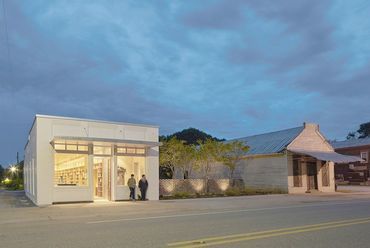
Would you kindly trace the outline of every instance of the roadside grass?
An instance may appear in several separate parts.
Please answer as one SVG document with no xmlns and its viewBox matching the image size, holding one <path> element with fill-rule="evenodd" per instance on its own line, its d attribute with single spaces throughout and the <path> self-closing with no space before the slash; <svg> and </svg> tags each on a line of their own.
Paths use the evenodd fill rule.
<svg viewBox="0 0 370 248">
<path fill-rule="evenodd" d="M 249 187 L 241 188 L 233 187 L 228 189 L 223 193 L 200 193 L 192 194 L 188 192 L 177 192 L 172 195 L 166 196 L 160 195 L 160 200 L 182 199 L 201 198 L 225 197 L 238 196 L 258 195 L 277 194 L 286 194 L 287 192 L 283 190 L 276 188 L 255 188 Z"/>
</svg>

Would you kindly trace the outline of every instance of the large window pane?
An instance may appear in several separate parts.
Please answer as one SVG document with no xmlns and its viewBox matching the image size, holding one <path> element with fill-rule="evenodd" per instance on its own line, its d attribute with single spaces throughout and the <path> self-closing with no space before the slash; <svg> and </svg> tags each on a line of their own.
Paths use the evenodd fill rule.
<svg viewBox="0 0 370 248">
<path fill-rule="evenodd" d="M 88 175 L 87 171 L 88 165 L 88 155 L 84 154 L 69 154 L 55 153 L 55 186 L 88 186 Z"/>
<path fill-rule="evenodd" d="M 138 184 L 139 179 L 140 179 L 142 174 L 145 174 L 145 157 L 125 156 L 118 156 L 117 159 L 117 185 L 127 185 L 127 181 L 133 173 Z"/>
</svg>

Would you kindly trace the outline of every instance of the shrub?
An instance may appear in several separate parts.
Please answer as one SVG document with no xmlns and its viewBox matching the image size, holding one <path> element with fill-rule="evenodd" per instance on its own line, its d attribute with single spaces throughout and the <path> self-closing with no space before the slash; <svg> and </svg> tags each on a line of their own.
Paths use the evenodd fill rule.
<svg viewBox="0 0 370 248">
<path fill-rule="evenodd" d="M 247 188 L 245 188 L 240 192 L 244 195 L 254 195 L 258 194 L 257 190 L 253 188 L 245 187 Z"/>
<path fill-rule="evenodd" d="M 282 194 L 287 193 L 283 190 L 278 188 L 257 188 L 247 187 L 242 190 L 242 194 L 247 195 L 257 195 L 274 194 Z"/>
<path fill-rule="evenodd" d="M 23 184 L 23 180 L 19 178 L 15 178 L 17 179 L 9 179 L 3 180 L 3 185 L 7 188 L 5 189 L 12 190 L 23 190 L 24 188 Z"/>
<path fill-rule="evenodd" d="M 187 192 L 178 192 L 173 195 L 175 199 L 176 198 L 189 198 L 190 196 L 191 195 Z"/>
<path fill-rule="evenodd" d="M 238 188 L 230 188 L 225 191 L 225 195 L 230 196 L 237 196 L 241 194 L 240 189 Z"/>
</svg>

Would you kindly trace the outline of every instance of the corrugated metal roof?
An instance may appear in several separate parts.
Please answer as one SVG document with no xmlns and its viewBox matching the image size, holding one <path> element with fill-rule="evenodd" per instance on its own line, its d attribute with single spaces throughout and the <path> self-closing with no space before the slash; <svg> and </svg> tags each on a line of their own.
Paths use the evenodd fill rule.
<svg viewBox="0 0 370 248">
<path fill-rule="evenodd" d="M 337 163 L 344 163 L 359 162 L 363 161 L 360 157 L 344 155 L 337 153 L 333 151 L 316 151 L 306 150 L 292 149 L 288 149 L 292 152 L 305 155 L 309 155 L 310 156 L 319 159 L 317 160 L 327 161 L 331 161 Z"/>
<path fill-rule="evenodd" d="M 342 148 L 352 147 L 363 146 L 370 145 L 370 137 L 368 138 L 357 139 L 353 139 L 342 141 L 335 141 L 331 142 L 331 144 L 335 149 Z"/>
<path fill-rule="evenodd" d="M 305 128 L 302 126 L 300 127 L 292 128 L 284 130 L 278 131 L 262 134 L 241 138 L 235 139 L 233 140 L 239 140 L 245 142 L 250 148 L 246 155 L 269 154 L 278 153 L 283 151 L 303 130 Z"/>
</svg>

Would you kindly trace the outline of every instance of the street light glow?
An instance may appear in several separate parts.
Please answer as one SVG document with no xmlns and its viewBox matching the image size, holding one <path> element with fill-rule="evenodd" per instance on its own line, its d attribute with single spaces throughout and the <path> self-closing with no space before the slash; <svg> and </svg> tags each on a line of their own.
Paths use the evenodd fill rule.
<svg viewBox="0 0 370 248">
<path fill-rule="evenodd" d="M 11 166 L 13 167 L 10 167 L 10 171 L 13 173 L 14 173 L 18 170 L 17 169 L 15 166 Z"/>
</svg>

